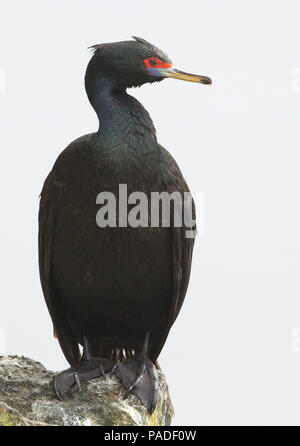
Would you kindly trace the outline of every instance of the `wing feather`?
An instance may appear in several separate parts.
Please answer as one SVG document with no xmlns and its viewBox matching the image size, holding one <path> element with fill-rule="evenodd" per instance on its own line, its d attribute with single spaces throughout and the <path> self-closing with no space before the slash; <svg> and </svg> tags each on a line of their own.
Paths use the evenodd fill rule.
<svg viewBox="0 0 300 446">
<path fill-rule="evenodd" d="M 176 319 L 182 307 L 188 287 L 190 277 L 194 242 L 194 237 L 187 237 L 187 231 L 193 230 L 196 234 L 196 224 L 191 228 L 186 226 L 184 217 L 182 227 L 175 227 L 174 222 L 174 206 L 171 210 L 171 236 L 173 264 L 173 286 L 171 302 L 171 308 L 168 327 L 167 325 L 164 335 L 156 349 L 155 360 L 157 358 L 164 345 L 170 330 Z M 168 161 L 167 165 L 169 174 L 165 177 L 169 179 L 165 186 L 166 191 L 171 194 L 175 191 L 182 193 L 182 207 L 181 211 L 183 216 L 184 202 L 186 207 L 185 210 L 189 210 L 190 214 L 195 222 L 195 205 L 194 200 L 184 201 L 184 192 L 189 192 L 189 189 L 185 181 L 177 164 L 169 152 L 162 148 L 165 152 Z M 192 209 L 187 209 L 189 205 Z"/>
<path fill-rule="evenodd" d="M 43 189 L 41 193 L 39 215 L 39 234 L 38 238 L 39 246 L 39 266 L 41 283 L 44 296 L 53 323 L 54 331 L 54 335 L 58 338 L 60 345 L 67 360 L 71 365 L 78 363 L 80 357 L 80 353 L 77 341 L 71 329 L 60 308 L 59 296 L 52 279 L 51 274 L 52 257 L 55 232 L 55 225 L 57 216 L 63 195 L 64 186 L 53 178 L 53 174 L 50 173 L 45 182 Z"/>
</svg>

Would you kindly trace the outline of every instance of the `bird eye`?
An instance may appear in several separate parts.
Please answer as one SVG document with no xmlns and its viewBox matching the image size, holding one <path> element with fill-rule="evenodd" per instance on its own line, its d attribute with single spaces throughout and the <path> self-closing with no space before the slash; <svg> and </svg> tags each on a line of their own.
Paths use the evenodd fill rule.
<svg viewBox="0 0 300 446">
<path fill-rule="evenodd" d="M 159 58 L 152 57 L 150 58 L 144 59 L 144 62 L 147 69 L 150 70 L 148 74 L 152 75 L 151 69 L 154 69 L 155 66 L 155 70 L 160 69 L 167 69 L 171 67 L 172 65 L 159 59 Z"/>
</svg>

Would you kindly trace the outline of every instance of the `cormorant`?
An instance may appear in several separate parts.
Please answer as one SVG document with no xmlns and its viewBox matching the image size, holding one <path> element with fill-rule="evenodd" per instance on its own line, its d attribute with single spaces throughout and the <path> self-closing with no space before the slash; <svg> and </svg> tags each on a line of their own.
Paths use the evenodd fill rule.
<svg viewBox="0 0 300 446">
<path fill-rule="evenodd" d="M 134 227 L 115 224 L 100 228 L 95 221 L 99 206 L 96 202 L 99 193 L 106 191 L 118 197 L 119 185 L 127 185 L 128 194 L 135 191 L 143 192 L 149 199 L 152 192 L 178 192 L 182 195 L 189 190 L 179 168 L 169 152 L 158 143 L 154 126 L 148 113 L 140 103 L 126 92 L 127 88 L 140 86 L 145 83 L 157 82 L 169 77 L 206 84 L 212 83 L 208 77 L 189 74 L 174 69 L 167 55 L 143 39 L 134 36 L 134 40 L 96 45 L 92 47 L 94 52 L 86 70 L 85 87 L 89 100 L 96 112 L 100 123 L 98 132 L 83 136 L 71 143 L 59 156 L 45 181 L 41 194 L 39 216 L 39 264 L 42 289 L 60 346 L 71 367 L 55 376 L 54 389 L 60 399 L 76 384 L 80 389 L 80 381 L 102 376 L 109 371 L 116 374 L 127 390 L 125 396 L 131 392 L 137 395 L 151 414 L 157 403 L 157 374 L 155 364 L 184 300 L 189 280 L 194 239 L 185 236 L 185 226 L 177 227 L 172 218 L 169 227 L 163 227 L 160 213 L 158 227 L 138 225 Z M 115 221 L 119 223 L 119 209 Z M 82 356 L 78 345 L 83 347 Z"/>
</svg>

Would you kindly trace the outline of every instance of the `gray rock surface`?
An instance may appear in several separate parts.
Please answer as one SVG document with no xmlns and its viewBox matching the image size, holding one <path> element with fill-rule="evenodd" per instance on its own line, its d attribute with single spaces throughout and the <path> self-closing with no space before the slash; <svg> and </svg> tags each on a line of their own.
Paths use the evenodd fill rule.
<svg viewBox="0 0 300 446">
<path fill-rule="evenodd" d="M 131 395 L 123 401 L 124 389 L 116 377 L 108 378 L 98 378 L 91 381 L 81 383 L 82 391 L 75 390 L 62 401 L 55 397 L 51 384 L 54 372 L 46 370 L 42 364 L 31 359 L 17 356 L 0 356 L 0 425 L 86 425 L 109 426 L 169 426 L 173 415 L 173 409 L 170 399 L 166 382 L 163 374 L 159 371 L 160 384 L 158 405 L 151 417 L 135 395 Z"/>
</svg>

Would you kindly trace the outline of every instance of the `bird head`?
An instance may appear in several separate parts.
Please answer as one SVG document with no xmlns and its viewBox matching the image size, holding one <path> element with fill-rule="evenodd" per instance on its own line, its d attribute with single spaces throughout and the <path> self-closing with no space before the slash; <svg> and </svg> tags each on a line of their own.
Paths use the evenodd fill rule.
<svg viewBox="0 0 300 446">
<path fill-rule="evenodd" d="M 88 70 L 99 76 L 103 76 L 112 80 L 115 88 L 126 88 L 139 86 L 148 83 L 157 82 L 167 78 L 172 78 L 205 84 L 211 84 L 211 79 L 205 76 L 186 73 L 173 68 L 173 64 L 167 55 L 162 51 L 142 38 L 134 37 L 134 40 L 96 45 L 91 47 L 94 51 L 94 55 L 90 62 Z"/>
</svg>

